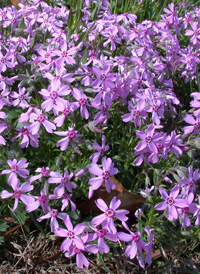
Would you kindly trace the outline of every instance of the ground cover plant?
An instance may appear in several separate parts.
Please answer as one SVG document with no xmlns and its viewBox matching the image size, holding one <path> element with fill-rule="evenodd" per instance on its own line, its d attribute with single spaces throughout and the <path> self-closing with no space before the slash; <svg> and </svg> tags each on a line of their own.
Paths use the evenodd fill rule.
<svg viewBox="0 0 200 274">
<path fill-rule="evenodd" d="M 97 257 L 106 272 L 110 271 L 103 261 L 113 256 L 115 249 L 132 262 L 138 273 L 148 271 L 155 265 L 182 273 L 185 269 L 181 267 L 179 260 L 193 256 L 187 273 L 198 271 L 198 260 L 200 212 L 199 182 L 200 178 L 199 163 L 200 89 L 199 71 L 200 53 L 200 8 L 189 1 L 163 4 L 160 13 L 143 13 L 145 1 L 135 1 L 135 13 L 128 13 L 128 4 L 120 5 L 127 12 L 123 13 L 114 5 L 114 1 L 99 0 L 95 1 L 32 1 L 18 3 L 18 8 L 11 6 L 0 9 L 1 38 L 0 43 L 0 177 L 1 202 L 0 241 L 4 245 L 5 231 L 9 228 L 5 217 L 11 216 L 29 232 L 31 231 L 29 219 L 43 235 L 50 235 L 55 238 L 61 238 L 60 250 L 66 258 L 66 265 L 72 259 L 80 269 L 89 267 L 90 256 Z M 123 208 L 122 200 L 115 196 L 108 201 L 94 195 L 103 188 L 110 196 L 116 189 L 115 176 L 129 192 L 141 194 L 143 202 L 138 210 Z M 80 201 L 93 201 L 99 211 L 98 216 L 81 214 Z M 152 251 L 161 250 L 162 260 L 156 261 Z M 173 264 L 166 251 L 173 253 Z"/>
</svg>

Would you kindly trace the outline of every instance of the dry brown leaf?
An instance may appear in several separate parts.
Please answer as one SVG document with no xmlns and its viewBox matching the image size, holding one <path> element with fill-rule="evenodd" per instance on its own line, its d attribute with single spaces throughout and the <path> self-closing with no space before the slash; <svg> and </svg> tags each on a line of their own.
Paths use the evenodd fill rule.
<svg viewBox="0 0 200 274">
<path fill-rule="evenodd" d="M 101 212 L 96 205 L 95 202 L 98 198 L 102 198 L 106 203 L 109 206 L 110 202 L 114 196 L 121 200 L 121 204 L 119 208 L 120 209 L 125 209 L 130 211 L 131 212 L 135 211 L 137 208 L 141 207 L 141 206 L 145 200 L 145 198 L 137 194 L 133 193 L 127 191 L 123 186 L 115 177 L 111 177 L 111 179 L 116 185 L 116 189 L 113 190 L 109 193 L 107 192 L 105 187 L 105 183 L 103 183 L 101 187 L 99 189 L 95 190 L 92 198 L 90 199 L 84 199 L 75 201 L 78 210 L 83 214 L 88 216 L 91 212 L 93 215 L 97 215 Z"/>
<path fill-rule="evenodd" d="M 18 4 L 22 1 L 20 0 L 11 0 L 11 4 L 16 7 L 18 8 L 19 7 Z"/>
</svg>

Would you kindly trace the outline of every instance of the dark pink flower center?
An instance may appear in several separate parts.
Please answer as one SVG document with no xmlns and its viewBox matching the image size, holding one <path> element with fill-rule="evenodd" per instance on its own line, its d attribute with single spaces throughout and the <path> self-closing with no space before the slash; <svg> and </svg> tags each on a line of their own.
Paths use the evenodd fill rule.
<svg viewBox="0 0 200 274">
<path fill-rule="evenodd" d="M 51 217 L 57 217 L 58 214 L 57 211 L 52 209 L 50 212 Z"/>
<path fill-rule="evenodd" d="M 110 175 L 108 171 L 104 171 L 102 174 L 103 179 L 106 180 L 110 177 Z"/>
<path fill-rule="evenodd" d="M 140 236 L 138 235 L 133 234 L 132 237 L 132 238 L 134 242 L 138 242 L 140 238 Z"/>
<path fill-rule="evenodd" d="M 87 101 L 85 100 L 87 99 L 82 98 L 80 99 L 79 100 L 79 105 L 81 106 L 85 106 Z"/>
<path fill-rule="evenodd" d="M 61 182 L 65 184 L 67 184 L 69 182 L 67 177 L 62 177 Z"/>
<path fill-rule="evenodd" d="M 22 101 L 24 98 L 24 96 L 23 95 L 19 95 L 18 99 Z"/>
<path fill-rule="evenodd" d="M 74 237 L 74 232 L 73 231 L 69 231 L 68 234 L 68 238 L 73 239 Z"/>
<path fill-rule="evenodd" d="M 112 210 L 114 209 L 110 209 L 110 208 L 106 210 L 105 213 L 106 217 L 113 218 L 115 214 L 116 213 Z"/>
<path fill-rule="evenodd" d="M 100 77 L 100 78 L 103 82 L 106 78 L 105 74 L 102 74 Z"/>
<path fill-rule="evenodd" d="M 38 200 L 41 204 L 46 202 L 47 201 L 47 197 L 44 195 L 42 195 L 38 197 Z"/>
<path fill-rule="evenodd" d="M 48 176 L 49 174 L 49 170 L 45 168 L 42 168 L 41 171 L 42 176 Z"/>
<path fill-rule="evenodd" d="M 50 98 L 53 100 L 55 100 L 57 97 L 57 92 L 56 91 L 52 91 L 50 94 Z"/>
<path fill-rule="evenodd" d="M 185 207 L 187 208 L 181 208 L 181 212 L 183 213 L 187 213 L 189 209 L 190 208 Z"/>
<path fill-rule="evenodd" d="M 133 113 L 135 117 L 138 117 L 140 114 L 141 113 L 137 110 L 133 110 L 135 111 Z"/>
<path fill-rule="evenodd" d="M 198 130 L 199 126 L 199 122 L 195 122 L 197 123 L 194 123 L 194 128 L 197 128 Z"/>
<path fill-rule="evenodd" d="M 0 60 L 2 63 L 6 63 L 6 59 L 5 58 L 1 58 Z"/>
<path fill-rule="evenodd" d="M 67 52 L 65 51 L 63 51 L 61 55 L 63 57 L 67 57 Z"/>
<path fill-rule="evenodd" d="M 147 136 L 145 139 L 146 143 L 150 143 L 152 141 L 152 137 L 151 136 Z"/>
<path fill-rule="evenodd" d="M 103 238 L 106 234 L 106 233 L 105 229 L 98 229 L 96 232 L 97 236 L 101 238 Z"/>
<path fill-rule="evenodd" d="M 170 198 L 167 198 L 167 202 L 166 200 L 167 204 L 171 205 L 174 204 L 175 201 L 174 200 L 172 197 L 168 197 Z"/>
<path fill-rule="evenodd" d="M 69 108 L 65 108 L 63 111 L 63 113 L 66 117 L 68 115 L 70 111 Z"/>
<path fill-rule="evenodd" d="M 37 117 L 37 121 L 41 123 L 45 121 L 46 119 L 45 115 L 41 114 Z"/>
<path fill-rule="evenodd" d="M 18 166 L 17 165 L 13 165 L 11 168 L 11 172 L 15 172 L 14 173 L 18 170 Z"/>
<path fill-rule="evenodd" d="M 158 107 L 155 105 L 153 105 L 152 109 L 155 113 L 156 112 L 158 111 Z"/>
<path fill-rule="evenodd" d="M 79 248 L 75 247 L 74 250 L 75 253 L 77 254 L 81 253 L 81 250 Z"/>
<path fill-rule="evenodd" d="M 49 52 L 48 54 L 47 52 L 45 55 L 45 58 L 49 58 L 50 56 Z"/>
<path fill-rule="evenodd" d="M 71 130 L 67 132 L 67 135 L 69 139 L 73 139 L 76 135 L 76 133 L 72 130 Z"/>
<path fill-rule="evenodd" d="M 16 189 L 13 194 L 13 195 L 15 198 L 19 198 L 21 195 L 21 191 Z"/>
</svg>

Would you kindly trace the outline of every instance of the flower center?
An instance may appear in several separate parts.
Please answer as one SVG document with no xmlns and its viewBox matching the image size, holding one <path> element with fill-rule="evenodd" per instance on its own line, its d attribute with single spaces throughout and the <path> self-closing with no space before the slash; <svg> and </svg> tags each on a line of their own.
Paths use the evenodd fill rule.
<svg viewBox="0 0 200 274">
<path fill-rule="evenodd" d="M 138 242 L 140 238 L 140 236 L 138 235 L 133 234 L 132 237 L 134 242 Z"/>
<path fill-rule="evenodd" d="M 174 199 L 171 197 L 167 198 L 167 202 L 166 200 L 167 204 L 171 205 L 174 204 Z"/>
<path fill-rule="evenodd" d="M 113 218 L 115 214 L 116 213 L 112 210 L 114 209 L 107 209 L 105 212 L 106 217 L 111 218 Z"/>
<path fill-rule="evenodd" d="M 50 212 L 51 217 L 57 217 L 58 214 L 57 211 L 52 209 Z"/>
<path fill-rule="evenodd" d="M 53 101 L 54 100 L 57 98 L 57 92 L 53 91 L 50 93 L 50 97 Z"/>
<path fill-rule="evenodd" d="M 2 63 L 6 63 L 6 59 L 5 58 L 1 58 L 1 60 L 0 60 Z"/>
<path fill-rule="evenodd" d="M 41 204 L 46 202 L 47 201 L 47 197 L 44 195 L 42 195 L 38 197 L 38 200 Z"/>
<path fill-rule="evenodd" d="M 68 132 L 67 131 L 67 135 L 69 139 L 73 139 L 76 135 L 76 133 L 72 130 Z"/>
<path fill-rule="evenodd" d="M 194 123 L 194 128 L 199 128 L 199 122 L 195 122 L 197 123 Z"/>
<path fill-rule="evenodd" d="M 153 105 L 152 109 L 155 113 L 156 112 L 158 111 L 158 107 L 155 105 Z"/>
<path fill-rule="evenodd" d="M 81 106 L 85 106 L 86 104 L 86 99 L 82 98 L 79 100 L 79 105 Z"/>
<path fill-rule="evenodd" d="M 103 238 L 106 234 L 106 233 L 105 229 L 98 229 L 96 232 L 97 236 L 101 238 Z"/>
<path fill-rule="evenodd" d="M 21 191 L 19 190 L 15 190 L 13 194 L 13 195 L 15 198 L 19 198 L 21 195 Z"/>
<path fill-rule="evenodd" d="M 17 165 L 13 165 L 11 168 L 11 172 L 15 172 L 14 173 L 18 170 L 18 166 Z"/>
<path fill-rule="evenodd" d="M 45 121 L 46 119 L 45 115 L 41 114 L 40 114 L 37 119 L 37 121 L 41 123 Z"/>
<path fill-rule="evenodd" d="M 74 232 L 73 231 L 69 231 L 68 234 L 68 238 L 73 239 L 74 237 Z"/>
<path fill-rule="evenodd" d="M 146 143 L 150 143 L 152 140 L 151 136 L 147 136 L 145 139 Z"/>
<path fill-rule="evenodd" d="M 100 78 L 103 82 L 106 78 L 105 74 L 102 74 L 100 77 Z"/>
<path fill-rule="evenodd" d="M 42 168 L 41 171 L 42 176 L 48 176 L 49 174 L 49 170 L 45 168 Z"/>
<path fill-rule="evenodd" d="M 76 254 L 82 253 L 81 252 L 81 250 L 76 247 L 75 246 L 74 251 Z"/>
<path fill-rule="evenodd" d="M 23 95 L 19 95 L 18 99 L 22 101 L 24 98 L 24 96 Z"/>
<path fill-rule="evenodd" d="M 104 180 L 107 180 L 110 176 L 109 172 L 108 171 L 104 171 L 102 174 Z"/>
<path fill-rule="evenodd" d="M 137 110 L 135 110 L 133 114 L 134 114 L 135 117 L 138 117 L 140 114 L 141 113 Z"/>
<path fill-rule="evenodd" d="M 64 177 L 61 179 L 61 181 L 62 183 L 67 184 L 68 182 L 68 178 Z"/>
<path fill-rule="evenodd" d="M 61 55 L 63 57 L 67 57 L 67 52 L 65 51 L 63 51 Z"/>
<path fill-rule="evenodd" d="M 68 115 L 70 111 L 69 108 L 65 108 L 63 111 L 63 113 L 66 117 Z"/>
</svg>

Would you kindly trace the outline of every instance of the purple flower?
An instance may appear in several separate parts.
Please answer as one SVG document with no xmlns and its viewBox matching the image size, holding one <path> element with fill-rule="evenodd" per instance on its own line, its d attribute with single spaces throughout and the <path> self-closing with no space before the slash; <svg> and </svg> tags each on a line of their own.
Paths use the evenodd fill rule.
<svg viewBox="0 0 200 274">
<path fill-rule="evenodd" d="M 74 211 L 76 210 L 76 204 L 71 200 L 72 194 L 63 193 L 62 195 L 56 194 L 54 189 L 54 194 L 50 195 L 49 194 L 49 199 L 52 200 L 57 199 L 61 199 L 62 204 L 61 211 L 65 211 L 64 210 L 70 203 L 71 207 L 71 210 Z"/>
<path fill-rule="evenodd" d="M 54 231 L 54 232 L 57 236 L 66 238 L 63 242 L 60 249 L 62 250 L 60 251 L 68 251 L 70 246 L 73 244 L 77 246 L 76 247 L 82 250 L 84 250 L 84 246 L 83 241 L 77 236 L 81 234 L 82 234 L 85 229 L 85 225 L 80 223 L 75 226 L 75 228 L 74 229 L 71 221 L 69 215 L 67 215 L 63 220 L 65 225 L 67 229 L 61 228 L 56 228 Z"/>
<path fill-rule="evenodd" d="M 195 206 L 195 211 L 193 217 L 196 218 L 195 223 L 195 225 L 200 225 L 200 194 L 198 197 L 198 202 L 199 204 Z"/>
<path fill-rule="evenodd" d="M 39 222 L 43 221 L 45 219 L 50 219 L 50 222 L 51 232 L 55 232 L 53 231 L 59 227 L 59 226 L 57 218 L 62 219 L 60 220 L 64 220 L 65 217 L 68 216 L 66 213 L 60 213 L 55 209 L 51 209 L 50 206 L 48 209 L 48 213 L 43 216 L 42 216 L 36 220 Z"/>
<path fill-rule="evenodd" d="M 188 202 L 184 199 L 180 199 L 178 195 L 179 195 L 180 188 L 179 185 L 175 185 L 171 190 L 169 196 L 164 188 L 159 188 L 159 190 L 160 194 L 165 201 L 162 202 L 156 205 L 155 208 L 157 210 L 163 210 L 167 209 L 166 214 L 168 215 L 168 219 L 171 221 L 177 220 L 179 215 L 176 207 L 185 208 L 189 207 L 188 206 Z"/>
<path fill-rule="evenodd" d="M 59 136 L 65 136 L 65 138 L 64 138 L 59 141 L 58 141 L 56 146 L 61 148 L 59 149 L 62 151 L 66 150 L 68 146 L 70 141 L 73 140 L 71 141 L 76 141 L 77 139 L 80 135 L 77 134 L 77 131 L 74 131 L 74 129 L 70 127 L 68 127 L 68 131 L 55 131 L 54 133 Z"/>
<path fill-rule="evenodd" d="M 30 177 L 29 181 L 32 182 L 33 182 L 43 177 L 48 177 L 50 173 L 50 171 L 49 167 L 44 167 L 40 168 L 37 168 L 35 172 L 39 172 L 40 174 Z"/>
<path fill-rule="evenodd" d="M 189 124 L 191 124 L 191 126 L 187 126 L 183 127 L 184 134 L 189 134 L 193 132 L 194 135 L 198 135 L 199 134 L 200 120 L 200 114 L 196 117 L 196 121 L 193 116 L 194 115 L 188 114 L 186 114 L 185 118 L 184 116 L 184 121 Z"/>
<path fill-rule="evenodd" d="M 29 96 L 29 93 L 25 93 L 26 91 L 25 87 L 21 88 L 20 86 L 17 94 L 17 92 L 12 92 L 10 96 L 15 99 L 13 101 L 13 103 L 12 101 L 13 106 L 18 106 L 22 108 L 26 108 L 30 106 L 29 105 L 26 101 L 27 99 L 31 99 L 31 96 Z"/>
<path fill-rule="evenodd" d="M 39 208 L 39 206 L 41 206 L 43 211 L 43 212 L 47 214 L 49 211 L 48 201 L 49 199 L 47 195 L 45 195 L 45 193 L 43 189 L 40 192 L 40 196 L 34 196 L 34 198 L 37 199 L 32 202 L 26 205 L 26 211 L 29 212 L 35 211 L 35 210 Z"/>
<path fill-rule="evenodd" d="M 62 196 L 65 192 L 65 187 L 67 190 L 67 191 L 71 192 L 76 188 L 76 184 L 72 182 L 70 182 L 70 180 L 73 176 L 73 173 L 68 174 L 70 173 L 67 171 L 65 171 L 64 174 L 64 176 L 61 175 L 60 172 L 50 172 L 50 176 L 52 176 L 48 179 L 48 183 L 52 184 L 53 183 L 58 183 L 59 185 L 54 189 L 54 193 L 60 195 L 58 196 Z"/>
<path fill-rule="evenodd" d="M 20 145 L 22 148 L 26 148 L 30 145 L 29 144 L 33 147 L 38 148 L 39 144 L 39 140 L 38 140 L 40 136 L 37 132 L 37 134 L 33 134 L 29 131 L 28 126 L 29 128 L 29 124 L 25 123 L 27 124 L 24 123 L 24 128 L 17 128 L 15 129 L 19 132 L 13 139 L 12 137 L 12 141 L 15 141 L 17 138 L 22 137 L 20 144 Z"/>
<path fill-rule="evenodd" d="M 196 184 L 195 184 L 200 178 L 199 168 L 198 170 L 197 168 L 194 172 L 193 170 L 193 166 L 191 164 L 188 168 L 188 172 L 189 172 L 188 176 L 181 179 L 180 181 L 180 185 L 182 188 L 182 193 L 184 197 L 187 197 L 189 192 L 194 192 L 196 189 Z"/>
<path fill-rule="evenodd" d="M 77 52 L 77 48 L 75 47 L 70 47 L 68 50 L 68 46 L 66 41 L 64 41 L 60 43 L 60 45 L 61 51 L 57 50 L 56 53 L 59 56 L 56 61 L 56 66 L 58 67 L 62 67 L 64 66 L 64 62 L 66 62 L 68 64 L 72 65 L 76 63 L 76 62 L 72 56 L 73 55 Z"/>
<path fill-rule="evenodd" d="M 103 223 L 103 227 L 104 225 L 108 230 L 110 232 L 114 234 L 118 233 L 114 223 L 114 218 L 124 222 L 128 220 L 128 217 L 125 215 L 129 213 L 129 211 L 127 210 L 115 210 L 120 206 L 121 202 L 121 201 L 115 197 L 114 196 L 110 203 L 110 206 L 108 207 L 105 202 L 101 199 L 97 199 L 97 201 L 95 201 L 96 204 L 99 209 L 104 212 L 104 213 L 93 218 L 91 223 L 96 226 L 97 226 Z"/>
<path fill-rule="evenodd" d="M 89 266 L 89 262 L 85 256 L 83 252 L 87 252 L 95 254 L 98 252 L 98 248 L 96 248 L 96 245 L 92 244 L 86 244 L 86 243 L 88 239 L 88 234 L 83 232 L 81 236 L 81 239 L 84 245 L 83 248 L 81 248 L 77 247 L 77 245 L 73 243 L 73 245 L 70 245 L 68 252 L 67 252 L 63 255 L 68 258 L 74 255 L 76 255 L 76 263 L 79 268 L 87 267 Z"/>
<path fill-rule="evenodd" d="M 184 229 L 190 226 L 191 224 L 190 217 L 189 219 L 188 213 L 190 213 L 194 214 L 195 212 L 195 211 L 196 204 L 193 203 L 194 198 L 194 194 L 191 192 L 190 192 L 185 199 L 187 201 L 188 205 L 188 207 L 183 208 L 179 208 L 177 209 L 178 211 L 182 226 Z"/>
<path fill-rule="evenodd" d="M 41 124 L 45 127 L 46 131 L 52 134 L 54 129 L 55 131 L 56 127 L 54 124 L 47 120 L 47 116 L 44 115 L 41 110 L 35 108 L 35 112 L 37 113 L 31 113 L 29 118 L 33 120 L 33 122 L 28 128 L 32 133 L 33 134 L 37 134 L 39 132 Z"/>
<path fill-rule="evenodd" d="M 150 151 L 157 154 L 158 153 L 158 149 L 155 143 L 161 139 L 161 135 L 157 133 L 158 134 L 154 134 L 155 128 L 154 124 L 150 124 L 148 128 L 146 132 L 147 133 L 145 133 L 141 131 L 136 131 L 136 135 L 141 139 L 143 140 L 135 147 L 135 150 L 139 152 L 143 150 L 144 148 L 148 147 Z"/>
<path fill-rule="evenodd" d="M 116 186 L 109 177 L 114 175 L 118 172 L 118 168 L 114 168 L 114 164 L 110 158 L 106 159 L 104 156 L 102 159 L 102 170 L 96 163 L 92 163 L 89 168 L 89 172 L 93 174 L 98 176 L 99 177 L 91 178 L 88 183 L 90 185 L 89 192 L 89 199 L 92 197 L 94 190 L 98 189 L 105 181 L 106 190 L 107 192 L 111 192 L 111 190 L 116 188 Z"/>
<path fill-rule="evenodd" d="M 123 225 L 129 232 L 129 234 L 123 232 L 119 232 L 118 234 L 118 238 L 123 241 L 126 242 L 131 242 L 127 247 L 125 251 L 125 256 L 130 258 L 131 259 L 135 258 L 137 256 L 140 266 L 144 268 L 144 262 L 141 256 L 140 255 L 144 250 L 145 252 L 146 243 L 141 239 L 141 235 L 140 232 L 132 232 L 124 222 Z"/>
<path fill-rule="evenodd" d="M 106 143 L 106 139 L 105 135 L 102 135 L 102 146 L 101 146 L 97 143 L 95 142 L 92 144 L 95 150 L 96 149 L 98 152 L 95 153 L 90 156 L 90 160 L 91 159 L 93 163 L 97 163 L 101 155 L 102 156 L 104 153 L 105 152 L 109 150 L 109 146 L 104 143 Z"/>
<path fill-rule="evenodd" d="M 131 112 L 131 113 L 124 114 L 122 117 L 122 120 L 125 122 L 129 122 L 130 120 L 134 120 L 135 126 L 138 127 L 141 125 L 141 118 L 146 118 L 147 116 L 147 114 L 145 110 L 144 111 L 145 105 L 145 101 L 143 100 L 139 100 L 137 103 L 136 107 L 133 106 L 133 100 L 131 101 L 129 101 L 128 107 Z"/>
<path fill-rule="evenodd" d="M 30 182 L 27 182 L 23 183 L 20 187 L 20 182 L 18 178 L 17 177 L 13 177 L 11 186 L 15 192 L 11 193 L 6 190 L 3 190 L 1 194 L 1 198 L 4 199 L 12 197 L 14 197 L 15 201 L 14 202 L 13 211 L 17 211 L 16 210 L 18 206 L 19 199 L 26 205 L 28 205 L 30 203 L 34 202 L 34 198 L 31 196 L 23 194 L 24 193 L 32 190 L 33 188 L 33 184 L 32 186 Z"/>
<path fill-rule="evenodd" d="M 8 160 L 7 163 L 9 165 L 10 169 L 8 170 L 3 170 L 0 175 L 7 174 L 11 173 L 8 179 L 9 186 L 10 184 L 11 186 L 13 182 L 15 184 L 17 176 L 17 174 L 22 177 L 25 178 L 27 178 L 27 175 L 29 175 L 29 171 L 26 169 L 25 169 L 29 164 L 26 159 L 21 159 L 18 163 L 16 159 L 12 160 Z"/>
<path fill-rule="evenodd" d="M 91 83 L 93 84 L 91 84 L 93 88 L 98 88 L 100 86 L 104 88 L 105 89 L 110 88 L 114 88 L 115 86 L 114 84 L 116 76 L 114 73 L 110 73 L 110 67 L 108 66 L 103 66 L 102 70 L 99 69 L 95 67 L 93 67 L 93 71 L 94 73 L 98 78 Z"/>
<path fill-rule="evenodd" d="M 66 100 L 60 97 L 61 96 L 65 96 L 69 94 L 70 94 L 71 90 L 68 89 L 68 86 L 64 85 L 65 86 L 60 86 L 58 82 L 54 83 L 53 83 L 49 86 L 48 90 L 44 89 L 43 89 L 39 92 L 43 97 L 45 100 L 41 105 L 45 112 L 49 112 L 51 109 L 58 108 L 58 109 L 64 105 L 66 104 Z"/>
<path fill-rule="evenodd" d="M 110 249 L 105 240 L 106 239 L 107 239 L 113 242 L 117 242 L 118 240 L 117 233 L 116 235 L 111 232 L 110 233 L 105 225 L 101 227 L 103 228 L 99 228 L 91 226 L 89 227 L 96 233 L 90 233 L 88 237 L 88 241 L 93 241 L 97 239 L 98 239 L 98 245 L 97 243 L 98 251 L 100 254 L 107 253 L 111 250 Z"/>
<path fill-rule="evenodd" d="M 87 109 L 87 106 L 89 106 L 89 104 L 87 100 L 87 96 L 83 93 L 84 92 L 77 89 L 78 88 L 73 88 L 73 92 L 72 93 L 74 97 L 78 102 L 77 104 L 76 102 L 76 108 L 80 107 L 80 111 L 82 119 L 84 118 L 87 119 L 89 118 L 89 113 Z"/>
</svg>

